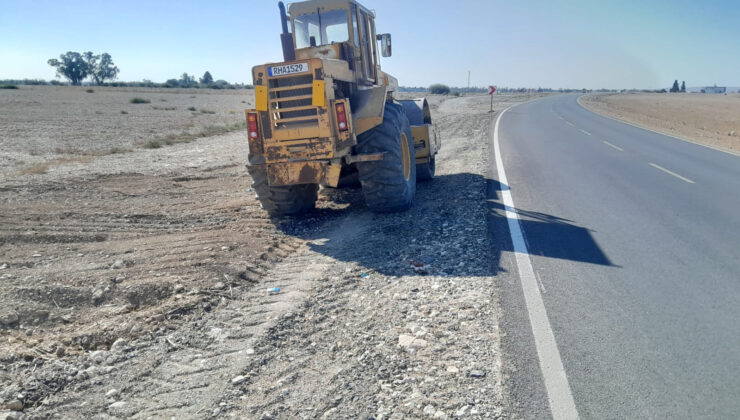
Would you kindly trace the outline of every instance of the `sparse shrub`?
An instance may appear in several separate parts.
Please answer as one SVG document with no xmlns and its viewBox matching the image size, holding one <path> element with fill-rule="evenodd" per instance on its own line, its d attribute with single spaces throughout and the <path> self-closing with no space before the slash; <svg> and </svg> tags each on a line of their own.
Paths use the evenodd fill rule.
<svg viewBox="0 0 740 420">
<path fill-rule="evenodd" d="M 456 92 L 452 92 L 451 95 L 457 97 L 459 97 L 461 95 L 459 91 L 454 91 Z"/>
<path fill-rule="evenodd" d="M 434 84 L 429 87 L 429 92 L 433 94 L 441 94 L 445 95 L 450 93 L 450 88 L 447 86 L 443 84 Z"/>
<path fill-rule="evenodd" d="M 130 100 L 130 103 L 135 104 L 146 104 L 152 102 L 148 99 L 139 97 L 135 97 Z"/>
<path fill-rule="evenodd" d="M 149 149 L 154 149 L 161 148 L 162 146 L 161 142 L 156 140 L 152 140 L 143 144 L 143 147 Z"/>
<path fill-rule="evenodd" d="M 198 110 L 194 107 L 193 106 L 186 108 L 190 111 L 194 111 Z"/>
<path fill-rule="evenodd" d="M 210 110 L 202 109 L 199 111 L 203 114 L 214 114 L 217 112 Z"/>
<path fill-rule="evenodd" d="M 176 107 L 163 107 L 153 106 L 152 108 L 156 110 L 162 110 L 171 111 L 176 109 Z"/>
<path fill-rule="evenodd" d="M 2 84 L 4 85 L 0 85 L 0 89 L 18 89 L 18 86 L 10 84 Z"/>
<path fill-rule="evenodd" d="M 94 89 L 86 89 L 86 91 L 84 92 L 89 93 L 94 93 Z"/>
<path fill-rule="evenodd" d="M 124 110 L 123 110 L 119 113 L 124 114 L 128 114 L 128 112 Z"/>
</svg>

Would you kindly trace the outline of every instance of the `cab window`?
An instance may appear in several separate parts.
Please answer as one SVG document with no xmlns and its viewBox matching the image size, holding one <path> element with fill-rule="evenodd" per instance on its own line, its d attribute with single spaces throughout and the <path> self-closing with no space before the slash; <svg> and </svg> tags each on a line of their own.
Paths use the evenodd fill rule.
<svg viewBox="0 0 740 420">
<path fill-rule="evenodd" d="M 294 19 L 294 30 L 296 42 L 296 48 L 305 48 L 313 46 L 311 43 L 312 36 L 316 46 L 345 42 L 349 40 L 349 27 L 347 13 L 345 9 L 328 10 L 299 16 Z"/>
</svg>

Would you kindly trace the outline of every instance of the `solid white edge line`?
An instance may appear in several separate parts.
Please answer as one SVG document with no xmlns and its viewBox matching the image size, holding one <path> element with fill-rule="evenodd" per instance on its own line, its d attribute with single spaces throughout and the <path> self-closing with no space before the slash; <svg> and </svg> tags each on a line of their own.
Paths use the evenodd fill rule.
<svg viewBox="0 0 740 420">
<path fill-rule="evenodd" d="M 538 356 L 540 366 L 548 396 L 550 409 L 554 420 L 569 419 L 578 419 L 578 414 L 566 374 L 538 285 L 530 259 L 529 254 L 504 169 L 499 144 L 499 125 L 502 117 L 508 109 L 505 109 L 496 119 L 493 137 L 495 159 L 503 201 L 506 209 L 506 215 L 520 279 Z"/>
<path fill-rule="evenodd" d="M 620 147 L 615 145 L 607 141 L 603 141 L 603 143 L 619 151 L 623 151 L 625 150 Z"/>
<path fill-rule="evenodd" d="M 666 173 L 682 180 L 688 183 L 694 184 L 696 183 L 692 180 L 684 177 L 661 166 L 651 162 L 648 162 L 650 166 L 651 166 Z"/>
<path fill-rule="evenodd" d="M 710 145 L 697 142 L 697 141 L 658 131 L 607 115 L 590 109 L 581 103 L 580 99 L 587 95 L 582 95 L 577 98 L 578 105 L 585 110 L 592 113 L 614 121 L 647 131 L 665 136 L 673 139 L 700 146 L 717 151 L 740 157 L 740 153 L 730 150 Z"/>
</svg>

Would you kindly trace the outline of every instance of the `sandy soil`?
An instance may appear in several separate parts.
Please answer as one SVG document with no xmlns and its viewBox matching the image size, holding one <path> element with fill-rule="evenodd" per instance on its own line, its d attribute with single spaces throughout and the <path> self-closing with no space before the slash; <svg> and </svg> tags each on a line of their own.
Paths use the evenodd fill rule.
<svg viewBox="0 0 740 420">
<path fill-rule="evenodd" d="M 241 125 L 244 119 L 243 111 L 255 97 L 252 90 L 170 89 L 86 87 L 20 86 L 18 90 L 0 90 L 0 146 L 4 152 L 0 156 L 0 174 L 8 174 L 42 162 L 72 160 L 92 154 L 104 154 L 123 151 L 142 146 L 152 140 L 174 139 L 212 133 L 217 134 L 225 128 Z M 138 97 L 151 103 L 132 104 L 131 100 Z"/>
<path fill-rule="evenodd" d="M 135 148 L 132 152 L 90 157 L 89 161 L 61 162 L 44 174 L 17 174 L 0 182 L 0 406 L 0 417 L 57 418 L 326 418 L 505 418 L 509 402 L 502 371 L 495 276 L 498 270 L 487 235 L 485 197 L 489 119 L 489 96 L 452 98 L 435 96 L 429 98 L 443 143 L 435 180 L 418 186 L 417 203 L 409 212 L 378 216 L 366 210 L 359 189 L 322 190 L 317 211 L 300 218 L 271 220 L 256 202 L 245 167 L 246 143 L 242 131 L 154 149 Z M 526 95 L 496 95 L 495 109 L 534 98 Z M 176 125 L 170 121 L 162 121 L 162 128 Z"/>
<path fill-rule="evenodd" d="M 630 93 L 628 94 L 609 94 L 589 95 L 581 98 L 581 103 L 593 111 L 670 135 L 738 153 L 740 149 L 740 94 L 719 95 L 687 93 L 683 94 Z"/>
</svg>

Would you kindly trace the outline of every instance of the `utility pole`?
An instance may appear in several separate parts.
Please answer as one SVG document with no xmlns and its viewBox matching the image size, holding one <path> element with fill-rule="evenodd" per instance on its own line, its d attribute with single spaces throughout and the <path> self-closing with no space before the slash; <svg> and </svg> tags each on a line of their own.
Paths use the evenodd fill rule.
<svg viewBox="0 0 740 420">
<path fill-rule="evenodd" d="M 467 87 L 469 91 L 470 85 L 470 70 L 468 70 L 467 86 Z"/>
</svg>

